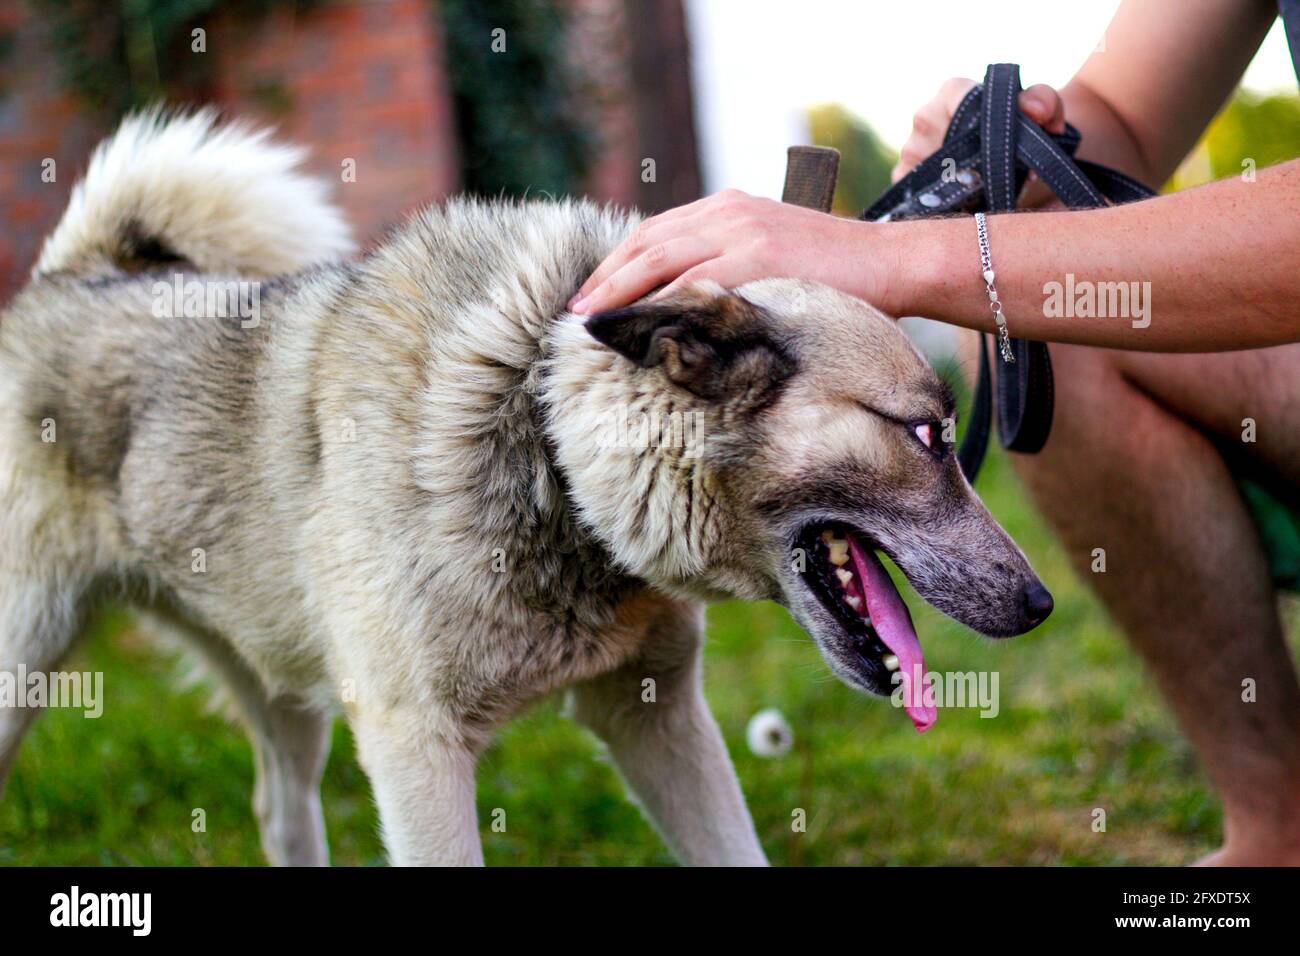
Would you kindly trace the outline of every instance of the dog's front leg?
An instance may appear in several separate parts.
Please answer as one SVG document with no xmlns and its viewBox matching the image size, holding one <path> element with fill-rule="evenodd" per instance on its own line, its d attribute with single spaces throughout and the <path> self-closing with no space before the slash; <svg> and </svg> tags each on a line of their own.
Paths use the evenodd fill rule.
<svg viewBox="0 0 1300 956">
<path fill-rule="evenodd" d="M 678 859 L 690 865 L 763 866 L 767 864 L 720 731 L 704 698 L 699 657 L 702 640 L 702 612 L 692 605 L 671 604 L 651 629 L 638 661 L 573 688 L 572 715 L 604 739 L 618 768 L 649 817 Z"/>
<path fill-rule="evenodd" d="M 384 842 L 393 866 L 482 866 L 482 848 L 477 829 L 475 799 L 475 752 L 453 721 L 432 721 L 428 715 L 403 710 L 374 712 L 362 708 L 351 718 L 360 762 L 368 774 L 380 816 Z"/>
</svg>

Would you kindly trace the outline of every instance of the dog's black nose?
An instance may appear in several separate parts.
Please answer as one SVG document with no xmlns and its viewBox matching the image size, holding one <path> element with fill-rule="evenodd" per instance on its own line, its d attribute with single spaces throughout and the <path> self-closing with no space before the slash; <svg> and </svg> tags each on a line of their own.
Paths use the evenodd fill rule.
<svg viewBox="0 0 1300 956">
<path fill-rule="evenodd" d="M 1054 607 L 1054 601 L 1051 594 L 1040 581 L 1035 581 L 1026 587 L 1023 596 L 1023 608 L 1028 629 L 1034 627 L 1042 623 L 1051 613 Z"/>
</svg>

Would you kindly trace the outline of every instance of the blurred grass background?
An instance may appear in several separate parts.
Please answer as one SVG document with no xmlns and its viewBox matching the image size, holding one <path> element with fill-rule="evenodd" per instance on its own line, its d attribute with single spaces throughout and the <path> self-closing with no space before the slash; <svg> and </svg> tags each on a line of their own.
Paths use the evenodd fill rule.
<svg viewBox="0 0 1300 956">
<path fill-rule="evenodd" d="M 809 639 L 774 605 L 729 603 L 710 610 L 706 689 L 740 775 L 762 841 L 773 863 L 791 865 L 930 864 L 1181 864 L 1211 850 L 1221 837 L 1218 803 L 1136 659 L 1068 568 L 1063 555 L 1027 504 L 1004 455 L 993 453 L 979 486 L 991 509 L 1026 550 L 1057 598 L 1057 610 L 1044 628 L 1011 642 L 987 643 L 909 596 L 930 667 L 942 671 L 995 670 L 1000 673 L 1001 713 L 985 720 L 974 710 L 942 710 L 936 727 L 922 736 L 888 702 L 860 697 L 832 679 Z M 175 663 L 136 636 L 122 612 L 107 613 L 68 667 L 105 671 L 105 712 L 94 722 L 73 711 L 49 711 L 33 727 L 0 807 L 0 864 L 260 864 L 263 860 L 250 804 L 253 779 L 251 750 L 240 730 L 206 708 L 206 691 L 178 689 Z M 479 825 L 489 864 L 612 865 L 669 864 L 671 857 L 631 803 L 595 740 L 561 715 L 558 697 L 541 702 L 505 728 L 480 765 Z M 372 803 L 345 725 L 339 720 L 322 791 L 334 864 L 367 865 L 384 862 Z M 767 706 L 781 709 L 793 726 L 797 744 L 788 756 L 770 760 L 749 754 L 744 739 L 748 718 Z M 494 833 L 489 823 L 496 808 L 506 810 L 506 832 Z M 193 809 L 206 810 L 206 833 L 191 832 Z M 807 833 L 792 833 L 792 811 L 807 813 Z M 1094 807 L 1106 810 L 1106 833 L 1092 831 Z"/>
</svg>

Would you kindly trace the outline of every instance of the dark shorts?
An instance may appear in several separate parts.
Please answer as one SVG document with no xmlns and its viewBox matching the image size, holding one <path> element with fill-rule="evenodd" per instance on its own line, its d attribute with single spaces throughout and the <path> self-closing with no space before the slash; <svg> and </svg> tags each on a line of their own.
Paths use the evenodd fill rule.
<svg viewBox="0 0 1300 956">
<path fill-rule="evenodd" d="M 1260 485 L 1246 478 L 1238 478 L 1238 485 L 1258 528 L 1268 559 L 1272 578 L 1278 588 L 1300 592 L 1300 514 L 1285 504 Z"/>
</svg>

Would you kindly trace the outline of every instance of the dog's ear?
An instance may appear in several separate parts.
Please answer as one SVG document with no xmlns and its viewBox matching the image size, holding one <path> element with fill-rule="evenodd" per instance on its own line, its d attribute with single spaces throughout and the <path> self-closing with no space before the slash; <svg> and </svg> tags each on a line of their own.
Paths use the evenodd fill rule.
<svg viewBox="0 0 1300 956">
<path fill-rule="evenodd" d="M 628 307 L 599 313 L 587 320 L 586 328 L 594 338 L 645 368 L 660 367 L 670 380 L 701 398 L 756 400 L 768 394 L 794 371 L 794 362 L 771 336 L 763 309 L 713 283 L 702 283 L 681 294 L 662 301 L 638 303 Z"/>
</svg>

